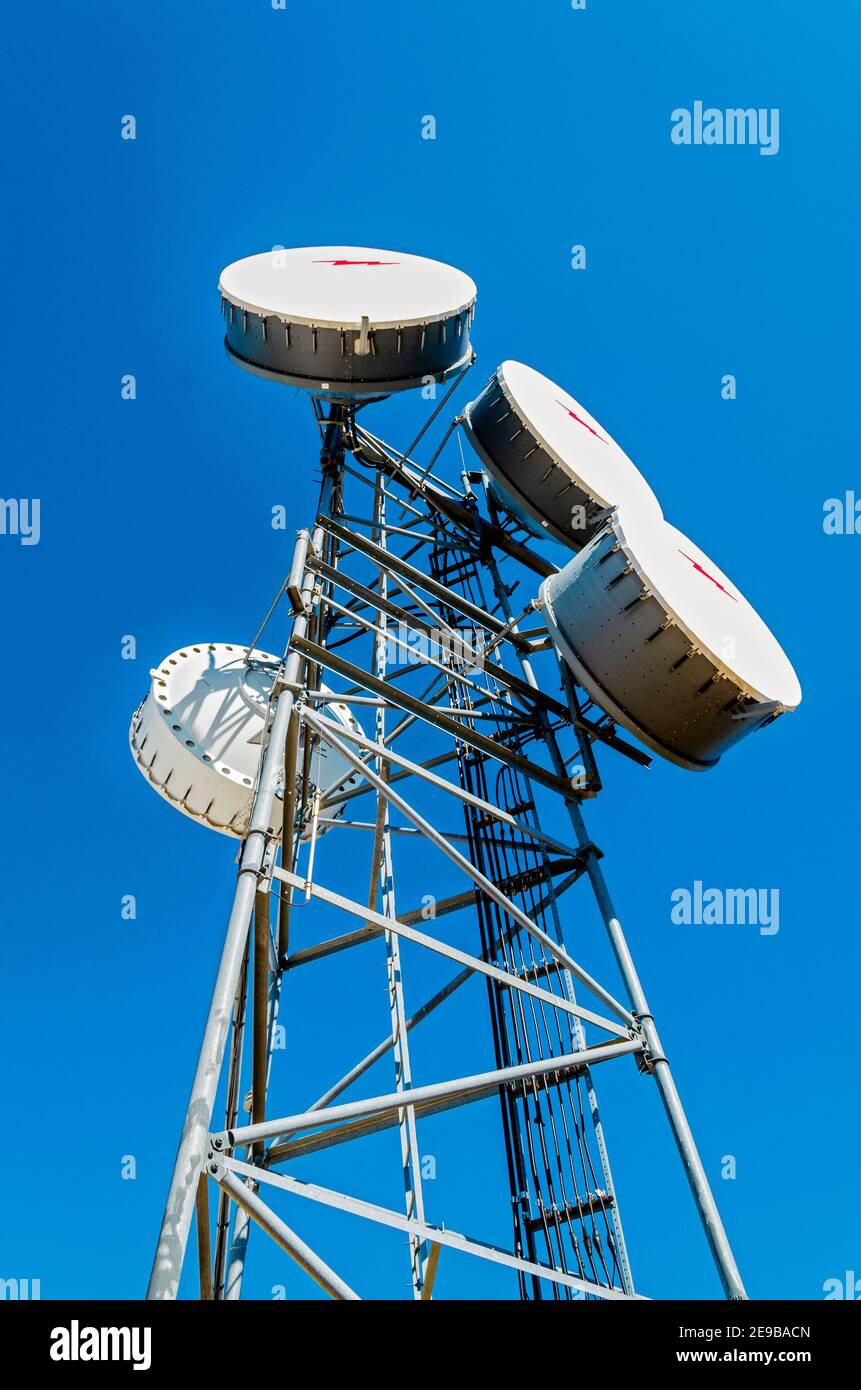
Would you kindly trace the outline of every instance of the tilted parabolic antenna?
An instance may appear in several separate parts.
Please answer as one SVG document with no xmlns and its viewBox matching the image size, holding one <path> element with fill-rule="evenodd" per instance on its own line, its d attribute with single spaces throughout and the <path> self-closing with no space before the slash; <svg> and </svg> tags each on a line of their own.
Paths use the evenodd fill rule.
<svg viewBox="0 0 861 1390">
<path fill-rule="evenodd" d="M 775 639 L 728 578 L 668 521 L 635 464 L 575 398 L 533 369 L 508 360 L 432 446 L 426 440 L 471 365 L 475 285 L 458 270 L 414 255 L 345 246 L 269 252 L 231 264 L 219 282 L 228 355 L 248 372 L 307 389 L 320 437 L 321 489 L 317 513 L 297 536 L 290 569 L 250 645 L 202 642 L 179 649 L 152 670 L 151 690 L 132 720 L 131 749 L 142 774 L 183 814 L 241 842 L 233 902 L 151 1277 L 149 1297 L 175 1298 L 195 1211 L 201 1298 L 227 1300 L 254 1293 L 252 1225 L 258 1225 L 332 1298 L 447 1296 L 465 1259 L 475 1264 L 475 1297 L 637 1299 L 593 1074 L 611 1063 L 614 1088 L 655 1079 L 726 1296 L 743 1299 L 745 1292 L 583 812 L 602 788 L 598 756 L 649 765 L 650 755 L 618 733 L 619 726 L 677 765 L 708 768 L 731 746 L 800 701 L 798 683 Z M 422 385 L 426 399 L 452 379 L 403 452 L 359 424 L 360 410 L 396 391 Z M 339 1075 L 324 1075 L 318 1038 L 341 1060 Z M 497 1154 L 488 1150 L 487 1105 L 499 1111 Z M 457 429 L 462 427 L 482 466 L 465 466 Z M 261 649 L 281 622 L 283 655 Z M 436 465 L 456 446 L 454 483 Z M 607 981 L 586 970 L 605 950 Z M 306 1285 L 294 1267 L 288 1287 L 300 1297 Z M 615 1142 L 644 1143 L 628 1125 Z"/>
</svg>

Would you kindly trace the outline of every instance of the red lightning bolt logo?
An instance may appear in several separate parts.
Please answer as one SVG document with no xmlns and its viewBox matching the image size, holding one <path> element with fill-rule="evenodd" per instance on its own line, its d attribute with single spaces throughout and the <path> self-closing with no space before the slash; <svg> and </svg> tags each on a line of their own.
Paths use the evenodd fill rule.
<svg viewBox="0 0 861 1390">
<path fill-rule="evenodd" d="M 314 260 L 313 263 L 324 264 L 328 264 L 334 266 L 376 266 L 400 264 L 401 263 L 396 261 L 386 262 L 375 260 L 326 259 Z"/>
<path fill-rule="evenodd" d="M 712 582 L 720 590 L 734 601 L 738 601 L 736 597 L 711 575 L 695 560 L 684 552 L 679 549 L 679 553 L 690 562 L 697 571 Z"/>
<path fill-rule="evenodd" d="M 580 417 L 563 402 L 558 400 L 557 402 L 566 412 L 571 418 L 585 428 L 601 442 L 605 443 L 609 442 L 605 439 L 584 420 Z"/>
</svg>

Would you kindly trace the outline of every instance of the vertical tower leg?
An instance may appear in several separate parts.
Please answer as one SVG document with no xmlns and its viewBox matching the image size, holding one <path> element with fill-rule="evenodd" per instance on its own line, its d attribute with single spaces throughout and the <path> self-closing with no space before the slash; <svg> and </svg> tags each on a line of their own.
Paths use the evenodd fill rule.
<svg viewBox="0 0 861 1390">
<path fill-rule="evenodd" d="M 246 945 L 259 877 L 263 868 L 268 833 L 294 699 L 290 684 L 298 679 L 300 654 L 290 651 L 285 663 L 285 686 L 274 702 L 274 714 L 240 863 L 233 902 L 162 1223 L 147 1294 L 148 1299 L 162 1300 L 176 1298 L 196 1198 L 198 1178 L 206 1158 L 210 1125 L 230 1019 Z M 336 484 L 331 470 L 325 475 L 320 501 L 319 514 L 328 514 Z M 305 635 L 308 619 L 302 612 L 294 622 L 294 635 Z M 310 543 L 316 554 L 322 543 L 323 531 L 318 525 Z M 309 571 L 305 577 L 309 596 L 314 577 Z"/>
<path fill-rule="evenodd" d="M 413 1086 L 403 993 L 399 941 L 396 934 L 386 931 L 385 942 L 394 1058 L 397 1089 L 407 1091 Z M 425 1219 L 415 1112 L 414 1106 L 406 1105 L 399 1117 L 401 1152 L 407 1217 L 421 1222 Z M 397 915 L 388 802 L 378 792 L 377 805 L 379 844 L 375 835 L 375 860 L 373 872 L 376 878 L 382 870 L 382 910 L 385 917 L 395 920 Z M 424 1242 L 412 1233 L 409 1237 L 411 1271 L 414 1299 L 422 1300 L 424 1278 Z M 375 639 L 375 666 L 378 679 L 385 680 L 387 663 L 387 616 L 382 606 L 377 613 L 379 629 Z M 386 549 L 386 518 L 384 488 L 378 472 L 376 506 L 377 544 Z M 385 710 L 381 703 L 377 708 L 375 721 L 376 741 L 381 745 L 385 744 L 386 728 Z M 380 567 L 378 591 L 383 602 L 388 598 L 387 573 Z M 384 779 L 389 769 L 382 756 L 376 758 L 377 774 Z"/>
<path fill-rule="evenodd" d="M 566 798 L 566 807 L 580 847 L 587 856 L 587 872 L 632 1009 L 640 1021 L 648 1046 L 650 1069 L 656 1081 L 670 1125 L 719 1274 L 728 1299 L 746 1299 L 747 1295 L 674 1081 L 669 1063 L 663 1052 L 655 1025 L 620 922 L 589 835 L 580 805 L 574 798 Z M 506 589 L 495 561 L 491 558 L 488 563 L 497 597 L 508 621 L 514 618 Z M 559 776 L 565 776 L 566 769 L 556 738 L 544 719 L 544 739 Z M 525 678 L 537 690 L 538 684 L 528 658 L 521 654 L 520 661 Z"/>
</svg>

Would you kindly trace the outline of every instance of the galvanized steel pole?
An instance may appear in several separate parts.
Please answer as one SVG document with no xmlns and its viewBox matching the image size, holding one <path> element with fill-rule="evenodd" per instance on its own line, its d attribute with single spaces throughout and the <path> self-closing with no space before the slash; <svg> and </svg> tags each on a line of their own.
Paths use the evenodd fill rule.
<svg viewBox="0 0 861 1390">
<path fill-rule="evenodd" d="M 281 773 L 289 721 L 295 698 L 289 683 L 297 681 L 301 656 L 291 650 L 286 660 L 283 689 L 274 702 L 274 714 L 240 864 L 234 898 L 173 1173 L 146 1298 L 160 1301 L 176 1298 L 196 1199 L 198 1179 L 207 1154 L 209 1129 L 227 1035 L 260 874 L 263 865 L 276 790 Z M 324 476 L 318 515 L 326 515 L 333 503 L 335 476 L 330 469 Z M 309 615 L 302 611 L 295 619 L 293 635 L 305 635 Z M 306 571 L 302 592 L 309 599 L 315 582 L 313 572 Z M 311 550 L 321 547 L 324 532 L 318 524 L 311 539 Z M 297 538 L 296 553 L 308 542 L 304 532 Z"/>
</svg>

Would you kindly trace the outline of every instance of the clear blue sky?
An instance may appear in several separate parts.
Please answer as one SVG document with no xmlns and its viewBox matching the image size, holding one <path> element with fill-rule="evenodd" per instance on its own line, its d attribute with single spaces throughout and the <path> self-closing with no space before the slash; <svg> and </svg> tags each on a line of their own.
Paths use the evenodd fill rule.
<svg viewBox="0 0 861 1390">
<path fill-rule="evenodd" d="M 313 437 L 305 400 L 234 371 L 224 359 L 216 285 L 223 264 L 276 244 L 353 243 L 425 253 L 463 267 L 479 285 L 473 385 L 506 357 L 519 357 L 562 381 L 638 460 L 674 522 L 690 532 L 760 607 L 796 662 L 804 705 L 699 778 L 661 764 L 648 773 L 603 759 L 608 789 L 590 819 L 751 1294 L 818 1299 L 824 1281 L 861 1265 L 857 1208 L 857 741 L 852 734 L 861 536 L 823 534 L 823 502 L 860 486 L 856 414 L 858 294 L 857 72 L 861 14 L 853 4 L 736 0 L 717 6 L 590 0 L 584 13 L 561 1 L 306 3 L 89 3 L 5 9 L 4 153 L 5 337 L 2 496 L 41 498 L 40 544 L 0 535 L 4 619 L 2 1044 L 6 1122 L 0 1276 L 41 1279 L 43 1296 L 139 1296 L 144 1291 L 232 888 L 232 845 L 173 814 L 147 789 L 127 754 L 127 726 L 153 663 L 186 641 L 248 641 L 288 562 L 289 540 L 269 527 L 270 507 L 282 501 L 303 525 L 315 500 Z M 597 1075 L 637 1283 L 645 1293 L 709 1298 L 718 1292 L 652 1085 L 607 1067 Z M 460 1151 L 458 1118 L 436 1121 L 427 1145 L 440 1156 L 430 1215 L 490 1239 L 508 1239 L 497 1108 L 477 1106 Z M 286 1010 L 297 1031 L 288 1094 L 301 1105 L 346 1065 L 342 1026 L 372 1045 L 386 1006 L 363 966 L 337 965 L 330 976 L 341 1020 L 327 1027 L 305 990 L 293 990 Z M 407 1292 L 400 1242 L 325 1213 L 301 1226 L 367 1296 Z M 695 102 L 780 109 L 780 152 L 672 145 L 670 112 Z M 699 879 L 709 886 L 779 888 L 780 932 L 672 925 L 669 894 Z M 258 1241 L 247 1292 L 266 1298 L 280 1278 L 297 1295 L 314 1290 Z M 371 425 L 404 447 L 428 408 L 415 396 L 375 409 Z M 456 1074 L 468 1011 L 420 1057 L 423 1079 Z M 355 1161 L 350 1190 L 382 1200 L 380 1150 L 371 1146 Z M 474 1289 L 472 1265 L 452 1257 L 439 1293 L 456 1297 Z M 138 400 L 121 401 L 122 374 L 137 375 Z M 587 269 L 569 268 L 572 244 L 587 246 Z M 122 895 L 137 896 L 137 921 L 121 920 Z M 510 1298 L 512 1280 L 494 1274 L 485 1288 Z M 119 138 L 125 114 L 137 117 L 137 141 Z M 737 376 L 737 400 L 721 399 L 721 377 Z M 720 1179 L 723 1154 L 737 1158 L 736 1181 Z M 419 138 L 425 114 L 437 117 L 437 140 Z M 136 636 L 138 660 L 121 659 L 123 635 Z M 120 1179 L 125 1154 L 136 1156 L 137 1179 Z M 499 1193 L 486 1198 L 488 1165 Z"/>
</svg>

